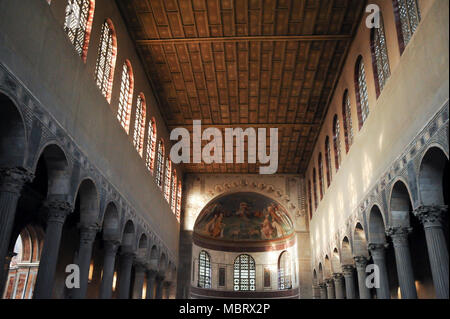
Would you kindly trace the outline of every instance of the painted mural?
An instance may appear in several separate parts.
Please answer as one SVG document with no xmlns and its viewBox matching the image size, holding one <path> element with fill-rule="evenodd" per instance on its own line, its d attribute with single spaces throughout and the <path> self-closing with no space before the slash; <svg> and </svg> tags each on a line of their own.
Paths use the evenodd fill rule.
<svg viewBox="0 0 450 319">
<path fill-rule="evenodd" d="M 224 196 L 214 200 L 204 208 L 197 219 L 194 229 L 195 233 L 204 237 L 228 241 L 250 241 L 273 240 L 284 238 L 293 234 L 293 224 L 285 210 L 276 202 L 262 195 L 255 193 L 236 193 Z"/>
</svg>

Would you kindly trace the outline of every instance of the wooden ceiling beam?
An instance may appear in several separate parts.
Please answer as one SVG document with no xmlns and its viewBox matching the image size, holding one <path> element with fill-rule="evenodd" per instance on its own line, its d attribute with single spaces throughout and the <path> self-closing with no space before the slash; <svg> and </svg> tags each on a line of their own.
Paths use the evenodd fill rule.
<svg viewBox="0 0 450 319">
<path fill-rule="evenodd" d="M 213 37 L 191 38 L 179 38 L 157 39 L 139 39 L 135 41 L 138 45 L 161 44 L 193 43 L 202 43 L 206 42 L 210 43 L 215 42 L 232 42 L 255 41 L 343 41 L 341 40 L 347 41 L 352 39 L 352 35 L 341 35 L 299 35 L 277 36 L 278 35 L 271 36 L 247 36 L 225 37 Z"/>
<path fill-rule="evenodd" d="M 320 126 L 320 123 L 241 123 L 219 124 L 206 124 L 202 123 L 202 129 L 209 128 L 216 128 L 220 129 L 229 128 L 243 128 L 243 129 L 252 127 L 255 128 L 289 128 L 298 129 L 307 127 L 307 128 Z M 168 126 L 170 130 L 178 127 L 191 128 L 193 124 L 169 124 Z"/>
</svg>

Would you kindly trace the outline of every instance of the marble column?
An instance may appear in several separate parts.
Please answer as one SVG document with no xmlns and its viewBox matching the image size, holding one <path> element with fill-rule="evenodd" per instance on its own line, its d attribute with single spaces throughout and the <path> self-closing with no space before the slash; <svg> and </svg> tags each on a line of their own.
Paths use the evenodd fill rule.
<svg viewBox="0 0 450 319">
<path fill-rule="evenodd" d="M 17 207 L 17 203 L 21 193 L 24 184 L 31 181 L 34 177 L 34 175 L 22 168 L 0 168 L 0 263 L 2 267 L 0 269 L 0 293 L 2 293 L 4 289 L 5 281 L 1 279 L 5 278 L 9 268 L 9 263 L 6 269 L 3 266 L 8 252 L 8 248 L 10 243 L 12 230 L 14 225 L 14 221 Z"/>
<path fill-rule="evenodd" d="M 89 273 L 91 261 L 93 244 L 95 240 L 96 235 L 99 229 L 97 225 L 92 225 L 88 226 L 82 226 L 80 229 L 80 240 L 78 258 L 78 263 L 80 270 L 80 288 L 74 289 L 73 294 L 73 299 L 82 299 L 86 298 L 86 296 L 89 278 Z"/>
<path fill-rule="evenodd" d="M 358 280 L 358 284 L 359 292 L 360 299 L 371 299 L 371 296 L 370 291 L 366 284 L 366 268 L 368 261 L 366 257 L 362 256 L 355 256 L 354 258 L 356 266 Z"/>
<path fill-rule="evenodd" d="M 145 267 L 138 263 L 135 266 L 135 273 L 133 289 L 132 299 L 142 299 L 142 295 L 144 282 L 145 278 Z"/>
<path fill-rule="evenodd" d="M 169 299 L 170 297 L 170 291 L 172 283 L 170 282 L 165 281 L 164 283 L 163 281 L 163 294 L 162 298 L 165 299 Z"/>
<path fill-rule="evenodd" d="M 59 251 L 63 225 L 67 217 L 72 212 L 72 207 L 70 203 L 58 200 L 54 200 L 45 202 L 44 206 L 47 211 L 47 224 L 45 232 L 45 237 L 35 286 L 33 298 L 36 299 L 48 299 L 52 297 L 52 293 L 55 273 Z"/>
<path fill-rule="evenodd" d="M 327 299 L 336 299 L 335 292 L 334 282 L 332 278 L 330 278 L 325 280 L 326 284 L 327 294 Z"/>
<path fill-rule="evenodd" d="M 395 226 L 397 227 L 391 227 L 387 230 L 386 234 L 392 238 L 395 254 L 395 258 L 397 269 L 398 279 L 400 287 L 402 299 L 416 299 L 417 295 L 411 258 L 408 237 L 409 233 L 413 230 L 411 228 L 405 227 Z"/>
<path fill-rule="evenodd" d="M 448 211 L 448 206 L 421 206 L 414 211 L 414 215 L 418 217 L 424 227 L 431 270 L 437 299 L 449 299 L 449 259 L 448 248 L 446 244 L 446 240 L 443 228 L 443 217 Z"/>
<path fill-rule="evenodd" d="M 379 268 L 379 288 L 376 288 L 377 295 L 377 299 L 390 299 L 390 293 L 388 275 L 386 264 L 386 257 L 385 250 L 388 245 L 386 244 L 381 244 L 369 243 L 368 248 L 370 252 L 375 265 Z"/>
<path fill-rule="evenodd" d="M 130 299 L 131 274 L 132 266 L 134 257 L 134 253 L 124 253 L 120 255 L 120 259 L 119 282 L 119 290 L 118 299 Z"/>
<path fill-rule="evenodd" d="M 333 273 L 333 278 L 335 289 L 335 295 L 336 299 L 345 299 L 345 294 L 344 279 L 343 275 L 339 273 L 335 273 L 334 275 Z"/>
<path fill-rule="evenodd" d="M 320 294 L 320 287 L 317 285 L 313 285 L 312 287 L 313 299 L 321 299 Z"/>
<path fill-rule="evenodd" d="M 155 283 L 157 272 L 153 270 L 147 270 L 147 284 L 146 295 L 146 299 L 155 299 L 154 292 L 154 290 L 156 282 Z"/>
<path fill-rule="evenodd" d="M 164 277 L 158 276 L 157 276 L 155 280 L 156 289 L 155 292 L 155 298 L 153 299 L 162 299 L 163 287 L 163 283 Z"/>
<path fill-rule="evenodd" d="M 101 284 L 100 288 L 99 299 L 111 299 L 112 295 L 112 289 L 113 281 L 115 266 L 116 255 L 120 244 L 120 242 L 107 240 L 104 243 L 104 252 L 103 271 L 103 275 Z"/>
<path fill-rule="evenodd" d="M 325 283 L 320 283 L 322 284 L 319 284 L 320 295 L 320 299 L 328 299 L 327 296 L 327 287 Z"/>
<path fill-rule="evenodd" d="M 343 265 L 342 267 L 345 283 L 346 295 L 346 299 L 356 299 L 355 283 L 354 272 L 354 266 L 352 265 Z"/>
</svg>

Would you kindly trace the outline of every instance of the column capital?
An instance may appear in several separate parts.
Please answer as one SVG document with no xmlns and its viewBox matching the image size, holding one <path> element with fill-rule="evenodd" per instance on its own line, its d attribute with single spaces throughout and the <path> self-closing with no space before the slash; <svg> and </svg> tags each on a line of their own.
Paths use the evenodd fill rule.
<svg viewBox="0 0 450 319">
<path fill-rule="evenodd" d="M 7 167 L 0 167 L 0 192 L 8 192 L 20 194 L 22 188 L 25 183 L 30 182 L 34 179 L 34 174 L 23 168 L 19 167 L 5 168 Z"/>
<path fill-rule="evenodd" d="M 68 202 L 63 200 L 48 200 L 44 202 L 43 207 L 46 210 L 47 214 L 47 223 L 52 222 L 59 223 L 63 224 L 67 216 L 71 213 L 73 209 L 72 205 Z"/>
<path fill-rule="evenodd" d="M 131 259 L 131 261 L 135 258 L 136 254 L 132 252 L 126 251 L 125 252 L 121 252 L 120 255 L 120 256 L 124 258 Z"/>
<path fill-rule="evenodd" d="M 105 240 L 104 243 L 105 254 L 116 254 L 118 249 L 120 245 L 120 241 L 114 240 Z"/>
<path fill-rule="evenodd" d="M 367 257 L 363 256 L 356 256 L 354 257 L 353 257 L 357 268 L 361 268 L 361 267 L 365 269 L 366 265 L 367 265 L 368 261 Z"/>
<path fill-rule="evenodd" d="M 164 281 L 163 284 L 163 286 L 167 288 L 171 286 L 173 283 L 170 281 Z"/>
<path fill-rule="evenodd" d="M 368 249 L 371 253 L 372 257 L 376 258 L 379 257 L 383 257 L 385 253 L 385 249 L 388 248 L 389 245 L 386 243 L 369 243 L 368 245 Z"/>
<path fill-rule="evenodd" d="M 327 287 L 333 286 L 334 285 L 334 281 L 332 277 L 329 278 L 324 280 Z"/>
<path fill-rule="evenodd" d="M 94 242 L 98 231 L 100 229 L 98 225 L 94 224 L 95 225 L 81 226 L 80 227 L 80 239 L 81 243 L 86 244 L 90 244 Z"/>
<path fill-rule="evenodd" d="M 343 275 L 342 273 L 333 273 L 332 278 L 333 276 L 333 280 L 338 281 L 342 280 L 344 276 Z"/>
<path fill-rule="evenodd" d="M 408 236 L 412 231 L 412 227 L 400 226 L 390 226 L 386 231 L 386 235 L 391 237 L 393 242 L 394 246 L 399 245 L 408 245 Z"/>
<path fill-rule="evenodd" d="M 424 206 L 420 206 L 413 211 L 413 213 L 421 222 L 426 228 L 431 227 L 442 227 L 443 223 L 444 214 L 448 211 L 448 205 L 431 205 L 427 206 L 423 205 Z"/>
<path fill-rule="evenodd" d="M 355 267 L 353 265 L 349 264 L 345 265 L 342 265 L 341 267 L 343 271 L 343 275 L 346 276 L 352 276 L 353 274 L 354 269 Z"/>
<path fill-rule="evenodd" d="M 136 259 L 135 262 L 134 266 L 135 268 L 135 272 L 144 274 L 146 270 L 146 267 L 145 266 L 140 260 Z"/>
<path fill-rule="evenodd" d="M 147 272 L 147 278 L 153 280 L 155 280 L 157 275 L 157 271 L 156 271 L 152 269 L 149 269 L 148 266 L 146 270 Z"/>
</svg>

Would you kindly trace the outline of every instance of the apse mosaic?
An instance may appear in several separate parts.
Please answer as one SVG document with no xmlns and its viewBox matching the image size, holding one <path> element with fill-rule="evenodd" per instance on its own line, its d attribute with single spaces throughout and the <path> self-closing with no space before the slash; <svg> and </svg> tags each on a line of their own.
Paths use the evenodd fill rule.
<svg viewBox="0 0 450 319">
<path fill-rule="evenodd" d="M 204 208 L 197 219 L 194 229 L 195 233 L 204 237 L 228 241 L 250 241 L 273 240 L 287 237 L 293 234 L 293 225 L 284 208 L 276 202 L 262 195 L 255 193 L 234 193 L 214 200 Z"/>
</svg>

